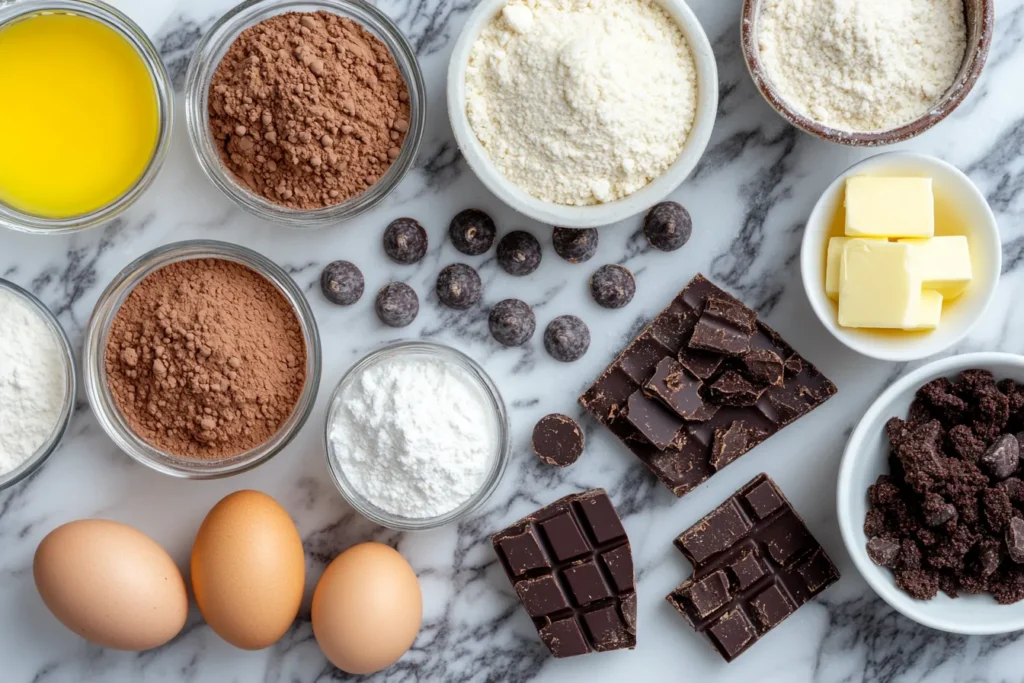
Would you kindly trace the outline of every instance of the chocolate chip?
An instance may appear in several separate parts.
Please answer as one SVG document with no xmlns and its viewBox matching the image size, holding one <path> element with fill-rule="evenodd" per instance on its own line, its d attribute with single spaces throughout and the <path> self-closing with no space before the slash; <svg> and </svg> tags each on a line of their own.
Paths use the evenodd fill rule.
<svg viewBox="0 0 1024 683">
<path fill-rule="evenodd" d="M 457 250 L 467 255 L 479 255 L 488 251 L 492 245 L 496 235 L 496 225 L 489 215 L 477 209 L 466 209 L 455 216 L 452 220 L 449 227 L 449 236 L 452 243 Z"/>
<path fill-rule="evenodd" d="M 899 558 L 900 550 L 900 544 L 890 539 L 876 536 L 869 539 L 866 548 L 870 559 L 877 565 L 891 569 L 896 567 Z"/>
<path fill-rule="evenodd" d="M 1004 434 L 991 444 L 981 457 L 980 464 L 995 480 L 1002 480 L 1008 478 L 1016 472 L 1019 466 L 1020 454 L 1019 443 L 1013 435 Z"/>
<path fill-rule="evenodd" d="M 588 261 L 596 252 L 599 240 L 597 228 L 576 229 L 559 227 L 554 227 L 552 238 L 554 250 L 562 258 L 571 263 L 576 264 Z"/>
<path fill-rule="evenodd" d="M 500 266 L 509 274 L 515 276 L 525 276 L 535 271 L 540 264 L 542 256 L 540 244 L 534 236 L 524 231 L 513 231 L 502 238 L 499 242 L 497 249 L 497 259 Z"/>
<path fill-rule="evenodd" d="M 541 419 L 536 425 L 533 431 L 531 443 L 534 452 L 541 461 L 547 464 L 558 467 L 565 467 L 575 462 L 583 452 L 584 446 L 584 437 L 579 425 L 576 421 L 566 415 L 558 414 L 550 414 Z"/>
<path fill-rule="evenodd" d="M 386 325 L 393 327 L 404 327 L 412 323 L 419 311 L 419 300 L 414 290 L 406 284 L 399 282 L 393 282 L 386 285 L 378 292 L 375 303 L 375 310 L 380 320 Z"/>
<path fill-rule="evenodd" d="M 338 305 L 347 306 L 353 304 L 359 300 L 364 292 L 365 284 L 363 275 L 358 267 L 350 262 L 340 260 L 329 263 L 322 272 L 320 282 L 321 289 L 325 297 L 331 302 Z"/>
<path fill-rule="evenodd" d="M 544 338 L 544 346 L 548 353 L 557 360 L 563 362 L 572 362 L 582 357 L 588 349 L 590 344 L 590 333 L 588 327 L 578 316 L 566 315 L 558 317 L 551 321 L 545 331 Z"/>
<path fill-rule="evenodd" d="M 412 218 L 404 217 L 396 219 L 389 224 L 383 235 L 383 244 L 385 252 L 389 258 L 398 263 L 407 265 L 416 263 L 424 257 L 428 248 L 428 239 L 426 231 L 419 222 Z"/>
<path fill-rule="evenodd" d="M 492 335 L 498 342 L 506 346 L 521 346 L 533 336 L 536 326 L 535 316 L 529 305 L 519 299 L 507 299 L 497 303 L 492 309 L 489 315 L 489 328 Z"/>
<path fill-rule="evenodd" d="M 1024 520 L 1018 517 L 1014 517 L 1010 521 L 1007 527 L 1006 534 L 1006 539 L 1007 551 L 1011 559 L 1017 563 L 1024 563 Z"/>
<path fill-rule="evenodd" d="M 692 220 L 687 210 L 681 205 L 675 202 L 667 201 L 655 205 L 645 217 L 643 224 L 643 230 L 650 244 L 657 249 L 664 251 L 674 251 L 685 245 L 692 233 Z"/>
<path fill-rule="evenodd" d="M 621 265 L 609 264 L 601 267 L 591 276 L 590 283 L 591 294 L 597 304 L 605 308 L 616 309 L 624 307 L 631 301 L 635 294 L 636 286 L 634 277 L 630 271 Z"/>
<path fill-rule="evenodd" d="M 439 299 L 443 304 L 451 308 L 462 310 L 468 309 L 480 301 L 482 294 L 482 285 L 481 280 L 476 270 L 465 264 L 457 263 L 446 266 L 440 273 L 436 282 L 436 292 Z"/>
</svg>

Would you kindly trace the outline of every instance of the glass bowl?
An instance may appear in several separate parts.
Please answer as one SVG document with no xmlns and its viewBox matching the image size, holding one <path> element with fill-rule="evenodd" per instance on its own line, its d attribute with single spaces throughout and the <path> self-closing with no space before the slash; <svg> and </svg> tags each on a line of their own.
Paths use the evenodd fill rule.
<svg viewBox="0 0 1024 683">
<path fill-rule="evenodd" d="M 63 218 L 49 218 L 22 212 L 0 201 L 0 225 L 23 232 L 52 234 L 78 231 L 105 223 L 127 210 L 144 192 L 157 176 L 165 158 L 171 133 L 172 115 L 172 85 L 157 50 L 143 30 L 120 11 L 98 0 L 25 0 L 8 4 L 0 1 L 0 28 L 13 21 L 42 12 L 70 13 L 99 21 L 116 32 L 136 50 L 150 74 L 156 94 L 159 122 L 157 142 L 146 170 L 125 193 L 107 205 L 85 214 Z"/>
<path fill-rule="evenodd" d="M 31 457 L 13 470 L 4 474 L 0 474 L 0 491 L 12 486 L 32 474 L 56 450 L 67 430 L 74 408 L 76 396 L 76 368 L 73 351 L 67 336 L 57 319 L 42 302 L 28 291 L 4 279 L 0 279 L 0 288 L 11 292 L 20 298 L 33 309 L 37 311 L 56 337 L 62 355 L 65 387 L 65 391 L 61 411 L 50 435 Z"/>
<path fill-rule="evenodd" d="M 277 454 L 291 441 L 307 420 L 316 399 L 321 373 L 321 346 L 314 316 L 300 288 L 282 268 L 260 254 L 240 246 L 211 240 L 195 240 L 175 243 L 155 249 L 132 262 L 119 273 L 101 295 L 88 324 L 83 353 L 85 391 L 98 422 L 115 444 L 137 461 L 159 472 L 180 478 L 207 479 L 226 477 L 254 468 Z M 206 258 L 223 259 L 247 266 L 274 284 L 295 310 L 306 347 L 306 381 L 291 415 L 267 442 L 229 458 L 207 461 L 181 458 L 153 446 L 134 433 L 115 404 L 107 383 L 105 352 L 111 323 L 129 293 L 148 275 L 171 263 Z"/>
<path fill-rule="evenodd" d="M 203 170 L 216 187 L 242 208 L 263 219 L 274 221 L 293 227 L 319 227 L 351 218 L 368 210 L 384 199 L 398 184 L 413 165 L 423 135 L 426 113 L 425 83 L 414 50 L 395 23 L 376 7 L 362 0 L 247 0 L 231 10 L 212 26 L 197 46 L 188 67 L 185 86 L 185 113 L 190 140 Z M 376 183 L 362 193 L 332 206 L 310 210 L 293 209 L 272 203 L 240 184 L 221 161 L 209 130 L 208 91 L 213 74 L 227 50 L 242 31 L 272 16 L 288 12 L 308 12 L 322 10 L 348 18 L 362 25 L 385 45 L 395 60 L 408 89 L 410 109 L 409 129 L 398 156 Z"/>
<path fill-rule="evenodd" d="M 511 443 L 508 416 L 505 405 L 495 384 L 479 364 L 466 355 L 450 347 L 438 343 L 422 341 L 404 341 L 386 345 L 366 355 L 345 373 L 331 396 L 328 406 L 324 437 L 328 468 L 338 489 L 349 504 L 372 522 L 392 529 L 416 531 L 438 528 L 469 515 L 486 501 L 496 488 L 507 466 L 510 455 Z M 349 480 L 336 457 L 330 436 L 332 423 L 342 405 L 345 391 L 365 370 L 381 361 L 403 355 L 419 355 L 437 358 L 466 370 L 484 394 L 489 398 L 498 433 L 497 445 L 490 471 L 479 490 L 455 509 L 436 517 L 424 518 L 412 518 L 399 516 L 383 509 L 357 491 Z"/>
</svg>

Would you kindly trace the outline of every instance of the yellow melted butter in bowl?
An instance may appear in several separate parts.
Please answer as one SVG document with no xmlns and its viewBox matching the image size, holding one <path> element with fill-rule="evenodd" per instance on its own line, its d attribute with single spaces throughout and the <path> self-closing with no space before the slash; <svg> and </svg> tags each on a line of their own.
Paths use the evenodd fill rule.
<svg viewBox="0 0 1024 683">
<path fill-rule="evenodd" d="M 115 29 L 96 19 L 70 13 L 44 12 L 20 17 L 0 28 L 0 201 L 21 213 L 56 219 L 80 216 L 108 206 L 130 190 L 145 172 L 156 150 L 160 127 L 158 97 L 153 76 L 136 48 Z"/>
</svg>

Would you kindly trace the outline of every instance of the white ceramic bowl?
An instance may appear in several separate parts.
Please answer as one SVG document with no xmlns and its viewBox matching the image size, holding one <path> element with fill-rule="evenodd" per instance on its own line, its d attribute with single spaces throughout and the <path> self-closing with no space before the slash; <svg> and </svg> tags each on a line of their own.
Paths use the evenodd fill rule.
<svg viewBox="0 0 1024 683">
<path fill-rule="evenodd" d="M 680 26 L 692 52 L 696 68 L 698 93 L 695 119 L 687 141 L 678 159 L 659 177 L 644 187 L 619 200 L 588 206 L 569 206 L 544 201 L 532 196 L 504 177 L 491 160 L 470 126 L 466 112 L 465 74 L 471 50 L 482 30 L 507 5 L 507 0 L 482 0 L 470 16 L 459 36 L 450 60 L 447 79 L 447 100 L 449 117 L 457 144 L 472 170 L 488 189 L 511 208 L 538 221 L 552 225 L 577 228 L 608 225 L 644 211 L 664 199 L 688 177 L 705 151 L 714 125 L 718 106 L 718 77 L 716 61 L 709 41 L 696 16 L 682 0 L 659 0 L 660 4 Z"/>
<path fill-rule="evenodd" d="M 983 315 L 994 295 L 1001 271 L 1002 256 L 999 229 L 991 209 L 982 194 L 969 178 L 955 167 L 935 157 L 911 152 L 893 152 L 873 156 L 852 166 L 841 174 L 825 191 L 815 206 L 807 222 L 801 246 L 801 271 L 804 287 L 814 313 L 834 337 L 851 349 L 866 356 L 886 361 L 907 361 L 925 358 L 945 350 L 966 336 Z M 825 293 L 826 250 L 829 238 L 843 234 L 833 230 L 832 222 L 845 197 L 845 178 L 860 174 L 923 176 L 932 177 L 937 203 L 937 223 L 942 205 L 948 204 L 956 208 L 971 250 L 974 280 L 962 296 L 944 306 L 940 326 L 935 331 L 912 333 L 845 328 L 838 325 L 838 306 Z"/>
<path fill-rule="evenodd" d="M 945 358 L 931 363 L 901 378 L 882 393 L 863 417 L 850 438 L 840 465 L 837 488 L 837 515 L 844 543 L 857 568 L 870 586 L 891 606 L 910 619 L 929 627 L 953 633 L 970 634 L 997 634 L 1024 629 L 1024 602 L 1000 606 L 990 595 L 964 595 L 954 600 L 941 593 L 930 601 L 916 600 L 897 588 L 891 571 L 873 564 L 864 548 L 868 540 L 862 528 L 868 510 L 867 489 L 881 474 L 888 473 L 889 444 L 884 432 L 885 423 L 892 417 L 906 417 L 917 389 L 928 382 L 940 377 L 954 378 L 963 370 L 977 368 L 991 371 L 997 379 L 1009 378 L 1024 384 L 1024 356 L 1000 353 L 975 353 Z"/>
</svg>

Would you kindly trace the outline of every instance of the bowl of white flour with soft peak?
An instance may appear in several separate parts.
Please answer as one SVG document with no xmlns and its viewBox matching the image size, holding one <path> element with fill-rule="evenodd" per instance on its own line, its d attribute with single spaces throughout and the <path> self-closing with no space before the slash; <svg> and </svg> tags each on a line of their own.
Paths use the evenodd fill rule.
<svg viewBox="0 0 1024 683">
<path fill-rule="evenodd" d="M 512 208 L 541 222 L 568 227 L 591 227 L 609 224 L 645 210 L 667 197 L 692 171 L 707 147 L 717 110 L 718 92 L 716 63 L 708 39 L 695 15 L 682 0 L 483 0 L 472 13 L 455 45 L 448 72 L 449 117 L 461 152 L 484 185 Z"/>
</svg>

